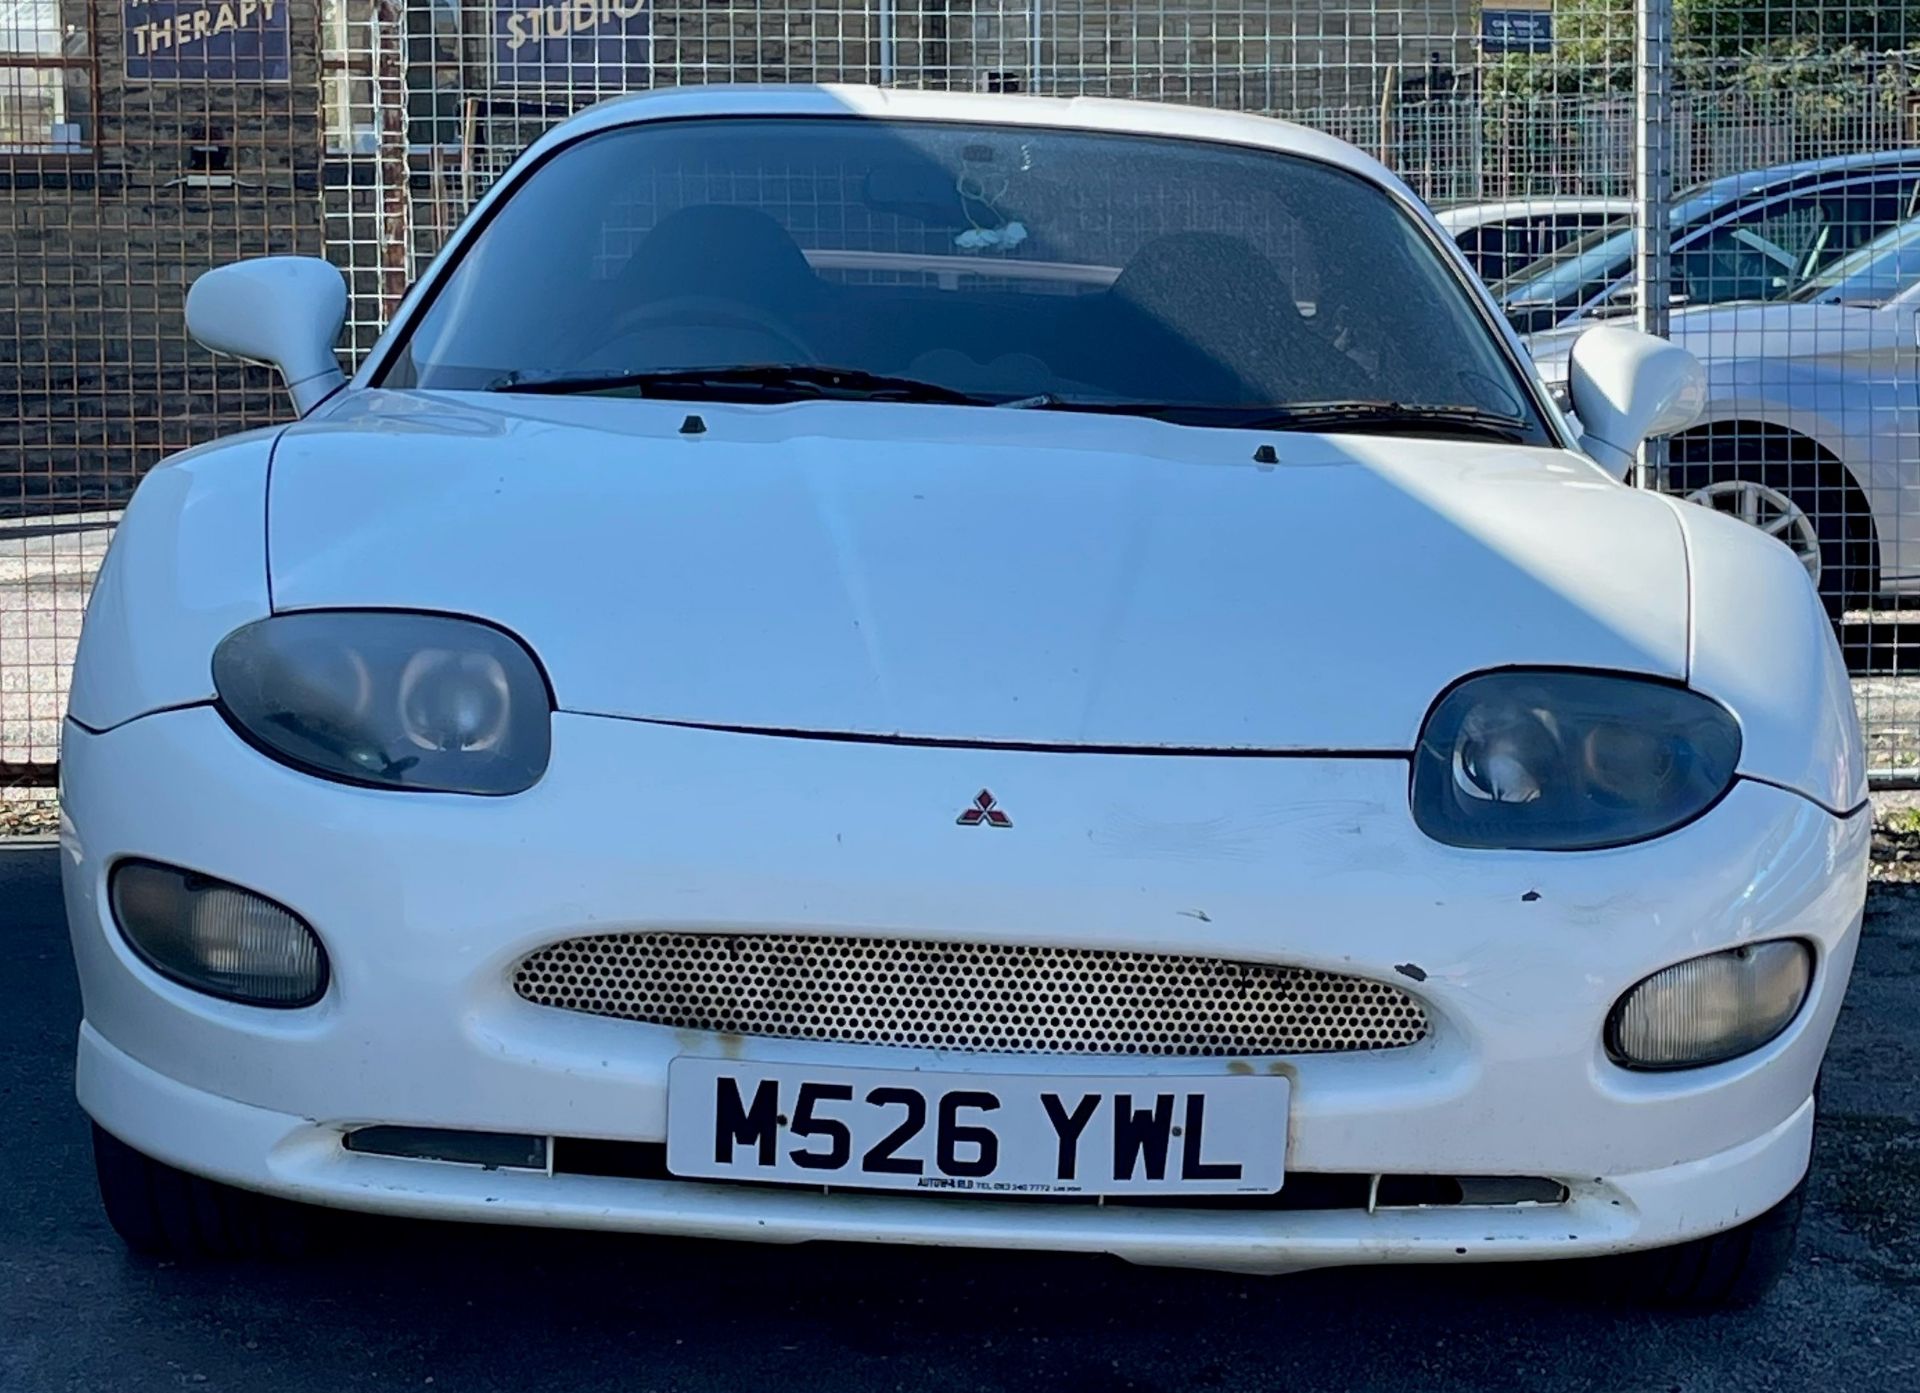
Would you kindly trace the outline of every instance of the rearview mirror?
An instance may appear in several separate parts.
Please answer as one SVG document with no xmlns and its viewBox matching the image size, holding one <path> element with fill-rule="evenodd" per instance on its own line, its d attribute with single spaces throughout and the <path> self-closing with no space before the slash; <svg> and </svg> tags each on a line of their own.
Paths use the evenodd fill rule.
<svg viewBox="0 0 1920 1393">
<path fill-rule="evenodd" d="M 1615 477 L 1625 478 L 1641 441 L 1679 431 L 1696 421 L 1706 404 L 1706 380 L 1701 366 L 1689 351 L 1660 338 L 1619 327 L 1596 327 L 1582 334 L 1573 345 L 1569 360 L 1568 390 L 1573 410 L 1582 428 L 1581 446 Z"/>
<path fill-rule="evenodd" d="M 297 411 L 304 414 L 334 392 L 345 380 L 333 350 L 348 308 L 345 283 L 338 269 L 322 258 L 279 256 L 250 259 L 207 271 L 194 280 L 186 300 L 187 326 L 192 337 L 208 349 L 276 367 L 281 372 Z"/>
</svg>

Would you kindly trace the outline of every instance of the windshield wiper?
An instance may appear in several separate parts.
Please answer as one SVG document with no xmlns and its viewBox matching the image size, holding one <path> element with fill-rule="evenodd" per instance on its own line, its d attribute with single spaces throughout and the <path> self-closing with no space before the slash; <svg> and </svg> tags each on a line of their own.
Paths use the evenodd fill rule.
<svg viewBox="0 0 1920 1393">
<path fill-rule="evenodd" d="M 557 395 L 623 392 L 661 400 L 721 399 L 760 402 L 810 399 L 871 400 L 1146 416 L 1181 424 L 1251 429 L 1438 432 L 1475 434 L 1504 440 L 1524 440 L 1529 425 L 1523 419 L 1465 406 L 1415 406 L 1389 401 L 1335 401 L 1272 407 L 1068 398 L 1051 392 L 1016 398 L 971 393 L 912 378 L 820 365 L 769 363 L 682 369 L 555 374 L 509 373 L 489 385 L 491 391 Z"/>
<path fill-rule="evenodd" d="M 1229 406 L 1194 403 L 1165 403 L 1052 397 L 1031 402 L 1032 409 L 1143 416 L 1180 424 L 1234 429 L 1465 435 L 1517 443 L 1526 441 L 1532 428 L 1524 418 L 1464 405 L 1415 405 L 1387 400 L 1349 400 L 1300 403 L 1281 406 Z"/>
<path fill-rule="evenodd" d="M 795 363 L 761 363 L 662 370 L 641 370 L 546 374 L 511 372 L 488 385 L 490 391 L 556 395 L 625 392 L 647 398 L 673 400 L 723 399 L 755 402 L 812 399 L 868 400 L 961 405 L 994 405 L 999 400 L 908 377 L 880 374 L 858 369 Z"/>
<path fill-rule="evenodd" d="M 1424 434 L 1462 434 L 1522 444 L 1530 434 L 1529 421 L 1517 416 L 1466 405 L 1418 405 L 1385 400 L 1350 400 L 1291 405 L 1246 425 L 1253 429 Z"/>
</svg>

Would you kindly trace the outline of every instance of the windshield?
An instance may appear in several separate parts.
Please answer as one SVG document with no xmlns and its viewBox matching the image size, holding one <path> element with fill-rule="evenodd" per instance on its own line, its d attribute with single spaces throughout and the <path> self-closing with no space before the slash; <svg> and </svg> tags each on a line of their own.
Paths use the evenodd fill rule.
<svg viewBox="0 0 1920 1393">
<path fill-rule="evenodd" d="M 1797 301 L 1875 305 L 1883 304 L 1920 278 L 1920 219 L 1901 224 L 1823 270 L 1795 290 L 1789 298 Z"/>
<path fill-rule="evenodd" d="M 1632 270 L 1636 239 L 1630 217 L 1613 223 L 1563 247 L 1493 286 L 1494 298 L 1504 307 L 1582 303 L 1603 291 Z M 1726 196 L 1698 194 L 1678 202 L 1672 210 L 1669 224 L 1674 237 L 1719 210 L 1728 200 Z"/>
<path fill-rule="evenodd" d="M 1387 193 L 1357 176 L 1307 159 L 1226 145 L 1122 135 L 877 119 L 729 119 L 624 126 L 565 147 L 525 179 L 470 244 L 385 372 L 384 385 L 443 389 L 647 391 L 647 377 L 727 374 L 730 400 L 752 390 L 992 404 L 1097 403 L 1209 425 L 1204 412 L 1361 402 L 1405 415 L 1452 407 L 1516 420 L 1530 441 L 1547 439 L 1520 377 L 1465 282 L 1433 240 Z"/>
</svg>

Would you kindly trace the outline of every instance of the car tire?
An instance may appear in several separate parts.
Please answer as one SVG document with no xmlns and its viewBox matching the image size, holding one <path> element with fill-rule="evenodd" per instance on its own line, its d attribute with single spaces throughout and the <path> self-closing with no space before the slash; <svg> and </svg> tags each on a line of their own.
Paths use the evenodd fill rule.
<svg viewBox="0 0 1920 1393">
<path fill-rule="evenodd" d="M 1703 1311 L 1737 1309 L 1754 1305 L 1767 1295 L 1791 1264 L 1809 1181 L 1805 1178 L 1773 1208 L 1732 1229 L 1669 1247 L 1626 1255 L 1606 1264 L 1606 1285 L 1612 1292 L 1645 1305 L 1669 1309 Z"/>
<path fill-rule="evenodd" d="M 147 1156 L 96 1125 L 92 1129 L 97 1182 L 109 1222 L 130 1250 L 146 1256 L 182 1260 L 215 1260 L 300 1257 L 315 1249 L 317 1231 L 312 1208 L 193 1176 Z"/>
<path fill-rule="evenodd" d="M 1814 535 L 1805 541 L 1817 550 L 1820 571 L 1815 585 L 1828 615 L 1837 620 L 1846 610 L 1869 602 L 1877 589 L 1872 520 L 1866 501 L 1844 466 L 1806 438 L 1747 425 L 1725 424 L 1674 438 L 1671 445 L 1666 490 L 1681 497 L 1734 513 L 1743 486 L 1755 486 L 1772 518 L 1782 499 L 1811 523 Z"/>
</svg>

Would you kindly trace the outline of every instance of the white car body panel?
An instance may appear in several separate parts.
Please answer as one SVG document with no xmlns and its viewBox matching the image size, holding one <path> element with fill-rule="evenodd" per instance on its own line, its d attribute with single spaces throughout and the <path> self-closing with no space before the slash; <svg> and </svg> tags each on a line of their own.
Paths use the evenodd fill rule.
<svg viewBox="0 0 1920 1393">
<path fill-rule="evenodd" d="M 1692 607 L 1695 618 L 1689 662 L 1690 685 L 1715 697 L 1738 717 L 1742 729 L 1741 773 L 1801 791 L 1836 812 L 1848 812 L 1866 804 L 1866 760 L 1848 675 L 1832 625 L 1798 560 L 1786 547 L 1752 548 L 1753 529 L 1731 516 L 1669 499 L 1686 530 L 1692 567 Z"/>
<path fill-rule="evenodd" d="M 1530 1207 L 1382 1207 L 1358 1223 L 1351 1212 L 1310 1210 L 1265 1216 L 1176 1209 L 1037 1209 L 1030 1203 L 913 1195 L 826 1195 L 815 1189 L 752 1192 L 737 1186 L 579 1175 L 558 1176 L 369 1156 L 346 1157 L 333 1130 L 308 1126 L 303 1119 L 189 1089 L 120 1052 L 83 1026 L 77 1072 L 80 1098 L 89 1112 L 167 1161 L 228 1183 L 320 1204 L 395 1216 L 785 1244 L 831 1241 L 1110 1254 L 1139 1264 L 1264 1274 L 1366 1264 L 1505 1262 L 1594 1256 L 1684 1241 L 1714 1232 L 1720 1213 L 1746 1217 L 1790 1190 L 1809 1164 L 1815 1109 L 1810 1097 L 1785 1121 L 1725 1154 L 1647 1172 L 1575 1181 L 1568 1203 Z"/>
<path fill-rule="evenodd" d="M 64 893 L 84 1004 L 77 1092 L 98 1125 L 150 1157 L 258 1192 L 395 1214 L 783 1241 L 846 1239 L 1112 1252 L 1138 1261 L 1274 1272 L 1345 1263 L 1575 1257 L 1671 1243 L 1729 1228 L 1776 1206 L 1807 1172 L 1816 1078 L 1858 943 L 1869 837 L 1853 705 L 1767 541 L 1625 487 L 1568 448 L 1202 429 L 1111 416 L 826 400 L 772 406 L 372 389 L 404 323 L 492 206 L 564 140 L 626 122 L 743 113 L 994 121 L 1225 141 L 1310 154 L 1371 178 L 1443 238 L 1431 215 L 1377 162 L 1327 137 L 1252 117 L 1133 104 L 852 90 L 706 89 L 607 103 L 548 134 L 466 222 L 351 385 L 274 443 L 246 437 L 156 472 L 131 507 L 88 628 L 62 760 Z M 671 1063 L 685 1055 L 921 1072 L 1175 1079 L 1262 1072 L 1288 1078 L 1286 1175 L 1541 1176 L 1566 1186 L 1566 1203 L 1315 1209 L 1077 1206 L 510 1170 L 362 1154 L 343 1141 L 358 1126 L 439 1127 L 659 1146 Z M 570 936 L 645 931 L 822 935 L 1180 954 L 1314 969 L 1393 985 L 1426 1008 L 1428 1035 L 1396 1048 L 1238 1057 L 947 1051 L 681 1030 L 532 1004 L 513 989 L 514 965 Z M 493 621 L 523 638 L 553 681 L 552 758 L 533 787 L 495 798 L 363 787 L 306 774 L 243 740 L 212 700 L 209 661 L 221 636 L 264 613 L 340 606 L 436 610 Z M 1739 779 L 1691 823 L 1624 847 L 1575 853 L 1461 850 L 1422 833 L 1409 806 L 1410 753 L 1431 704 L 1462 675 L 1521 663 L 1608 669 L 1693 685 L 1736 711 L 1746 736 Z M 331 978 L 314 1005 L 271 1011 L 197 992 L 155 972 L 118 931 L 106 886 L 116 861 L 134 856 L 233 881 L 303 916 L 325 948 Z M 1805 1004 L 1776 1038 L 1735 1060 L 1667 1073 L 1621 1068 L 1603 1039 L 1609 1010 L 1636 981 L 1686 958 L 1784 937 L 1806 942 L 1815 971 Z M 1011 826 L 956 821 L 989 788 Z"/>
<path fill-rule="evenodd" d="M 562 710 L 724 726 L 1062 745 L 1408 751 L 1437 693 L 1471 671 L 1516 663 L 1601 666 L 1681 679 L 1686 661 L 1685 562 L 1679 530 L 1658 498 L 1616 484 L 1580 455 L 1475 443 L 1281 435 L 1277 467 L 1253 463 L 1261 435 L 1132 419 L 867 402 L 700 408 L 705 434 L 676 433 L 692 406 L 627 400 L 369 392 L 287 432 L 275 460 L 270 530 L 277 608 L 409 607 L 486 617 L 525 639 L 545 665 Z"/>
<path fill-rule="evenodd" d="M 1744 781 L 1697 823 L 1643 846 L 1583 854 L 1460 851 L 1433 843 L 1411 825 L 1404 759 L 1155 757 L 907 747 L 694 731 L 560 714 L 549 775 L 526 796 L 489 800 L 341 788 L 279 766 L 238 741 L 211 709 L 162 713 L 101 736 L 70 733 L 66 888 L 87 1014 L 79 1085 L 87 1108 L 120 1137 L 171 1162 L 249 1186 L 362 1209 L 745 1237 L 834 1237 L 1095 1248 L 1145 1260 L 1277 1271 L 1349 1261 L 1572 1256 L 1683 1238 L 1765 1210 L 1799 1179 L 1809 1139 L 1808 1097 L 1857 941 L 1870 818 L 1837 818 L 1799 795 Z M 522 1176 L 351 1155 L 337 1144 L 343 1127 L 384 1121 L 658 1142 L 664 1133 L 666 1070 L 677 1053 L 948 1071 L 1185 1075 L 1272 1068 L 1294 1078 L 1288 1171 L 1565 1175 L 1584 1186 L 1573 1209 L 1440 1211 L 1384 1218 L 1363 1213 L 1038 1214 L 1025 1203 L 746 1194 L 725 1185 Z M 515 996 L 507 972 L 524 953 L 567 935 L 653 929 L 888 935 L 1213 954 L 1373 976 L 1417 991 L 1437 1021 L 1429 1040 L 1397 1051 L 1242 1059 L 975 1054 L 708 1035 L 542 1008 Z M 266 886 L 324 934 L 337 977 L 326 1001 L 306 1012 L 260 1012 L 158 981 L 113 932 L 103 894 L 108 863 L 129 843 L 146 855 Z M 1739 1061 L 1679 1073 L 1631 1074 L 1608 1065 L 1598 1031 L 1612 999 L 1649 970 L 1708 950 L 1785 935 L 1818 945 L 1816 994 L 1784 1036 Z M 984 782 L 1016 818 L 1011 832 L 956 828 L 954 812 Z M 138 802 L 113 796 L 122 780 L 151 792 Z M 284 836 L 288 824 L 327 828 L 324 837 Z"/>
<path fill-rule="evenodd" d="M 102 731 L 151 711 L 210 700 L 214 694 L 209 658 L 214 644 L 239 625 L 270 614 L 264 519 L 269 461 L 277 432 L 267 429 L 184 451 L 148 473 L 129 503 L 97 577 L 72 672 L 67 714 L 81 725 Z"/>
</svg>

